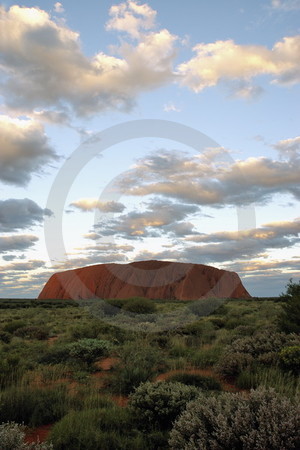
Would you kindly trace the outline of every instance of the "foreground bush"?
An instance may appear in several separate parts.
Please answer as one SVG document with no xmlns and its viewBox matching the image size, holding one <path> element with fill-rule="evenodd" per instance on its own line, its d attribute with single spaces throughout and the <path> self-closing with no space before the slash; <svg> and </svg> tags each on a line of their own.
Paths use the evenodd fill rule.
<svg viewBox="0 0 300 450">
<path fill-rule="evenodd" d="M 140 314 L 151 314 L 156 312 L 156 306 L 153 301 L 147 298 L 143 298 L 135 297 L 136 298 L 129 299 L 124 303 L 123 309 L 130 312 Z"/>
<path fill-rule="evenodd" d="M 111 345 L 109 341 L 96 339 L 91 339 L 85 338 L 87 339 L 82 339 L 69 345 L 69 356 L 76 359 L 90 363 L 94 362 L 97 359 L 101 357 L 106 356 L 111 348 Z"/>
<path fill-rule="evenodd" d="M 67 414 L 61 421 L 54 425 L 50 435 L 51 442 L 53 442 L 55 450 L 64 450 L 68 449 L 77 450 L 95 450 L 99 449 L 104 450 L 138 450 L 146 448 L 142 435 L 132 430 L 133 426 L 132 418 L 128 411 L 124 408 L 116 407 L 105 409 L 92 409 L 80 411 L 73 411 Z"/>
<path fill-rule="evenodd" d="M 300 345 L 296 346 L 292 346 L 284 348 L 280 351 L 279 356 L 280 362 L 282 366 L 286 369 L 290 370 L 295 373 L 300 373 Z"/>
<path fill-rule="evenodd" d="M 179 373 L 175 374 L 168 378 L 169 383 L 170 382 L 178 382 L 186 385 L 195 386 L 202 389 L 203 390 L 222 390 L 221 385 L 219 381 L 211 377 L 204 376 L 196 374 L 191 373 L 187 373 L 181 372 L 183 373 Z"/>
<path fill-rule="evenodd" d="M 25 436 L 24 427 L 19 424 L 13 422 L 4 423 L 0 424 L 0 445 L 1 450 L 52 450 L 53 448 L 52 444 L 48 444 L 44 443 L 42 444 L 38 443 L 34 443 L 30 444 L 24 441 Z"/>
<path fill-rule="evenodd" d="M 61 418 L 66 412 L 66 401 L 67 401 L 65 389 L 61 388 L 51 389 L 17 388 L 13 388 L 3 391 L 0 395 L 0 422 L 5 422 L 12 421 L 25 424 L 33 427 L 52 423 Z"/>
<path fill-rule="evenodd" d="M 200 397 L 188 405 L 186 409 L 176 422 L 170 434 L 169 445 L 172 450 L 215 450 L 220 449 L 241 450 L 287 450 L 300 448 L 300 405 L 276 394 L 273 389 L 268 390 L 262 389 L 252 390 L 248 399 L 239 394 L 223 393 L 217 397 L 213 396 L 208 398 Z"/>
<path fill-rule="evenodd" d="M 130 397 L 130 405 L 137 417 L 140 424 L 146 428 L 152 428 L 167 429 L 171 428 L 172 423 L 175 419 L 185 408 L 186 404 L 197 397 L 201 391 L 193 386 L 187 386 L 181 383 L 175 382 L 157 382 L 155 383 L 147 382 L 140 385 Z"/>
</svg>

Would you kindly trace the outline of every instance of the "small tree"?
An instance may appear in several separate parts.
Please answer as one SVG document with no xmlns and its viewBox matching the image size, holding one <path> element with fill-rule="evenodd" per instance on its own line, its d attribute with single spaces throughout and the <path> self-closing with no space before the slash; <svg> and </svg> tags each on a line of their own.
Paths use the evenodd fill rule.
<svg viewBox="0 0 300 450">
<path fill-rule="evenodd" d="M 291 278 L 287 286 L 286 294 L 282 294 L 280 298 L 286 302 L 282 305 L 283 310 L 279 317 L 278 323 L 281 330 L 287 333 L 300 333 L 300 280 L 297 285 L 297 283 L 293 283 Z"/>
</svg>

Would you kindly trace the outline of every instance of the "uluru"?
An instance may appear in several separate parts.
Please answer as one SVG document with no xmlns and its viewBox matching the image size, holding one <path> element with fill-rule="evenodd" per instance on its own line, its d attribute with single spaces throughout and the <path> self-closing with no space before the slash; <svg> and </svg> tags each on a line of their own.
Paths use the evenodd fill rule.
<svg viewBox="0 0 300 450">
<path fill-rule="evenodd" d="M 96 298 L 107 299 L 124 299 L 137 296 L 155 299 L 178 300 L 195 300 L 203 298 L 251 298 L 241 281 L 237 273 L 201 264 L 149 260 L 122 264 L 100 264 L 59 272 L 52 275 L 40 293 L 38 299 L 72 299 L 76 300 Z"/>
</svg>

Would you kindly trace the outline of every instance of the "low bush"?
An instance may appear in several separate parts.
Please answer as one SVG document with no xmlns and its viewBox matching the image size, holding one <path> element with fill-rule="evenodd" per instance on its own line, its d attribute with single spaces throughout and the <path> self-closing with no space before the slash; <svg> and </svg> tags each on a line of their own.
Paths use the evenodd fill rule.
<svg viewBox="0 0 300 450">
<path fill-rule="evenodd" d="M 174 420 L 185 408 L 186 404 L 197 397 L 201 391 L 193 386 L 187 386 L 181 383 L 175 382 L 157 382 L 155 383 L 147 382 L 140 385 L 130 396 L 129 404 L 136 416 L 140 426 L 146 429 L 153 428 L 164 429 L 162 430 L 170 429 Z"/>
<path fill-rule="evenodd" d="M 15 336 L 20 337 L 24 339 L 31 339 L 44 340 L 48 339 L 49 335 L 49 331 L 43 327 L 35 326 L 24 326 L 26 327 L 21 327 L 17 329 L 14 333 Z"/>
<path fill-rule="evenodd" d="M 218 396 L 200 397 L 195 401 L 188 404 L 186 409 L 177 420 L 170 434 L 169 444 L 171 450 L 181 450 L 185 449 L 194 450 L 203 449 L 260 450 L 264 449 L 273 450 L 287 450 L 300 448 L 300 437 L 299 433 L 300 423 L 300 408 L 299 404 L 279 395 L 274 390 L 258 389 L 252 390 L 248 398 L 240 394 L 224 393 Z"/>
<path fill-rule="evenodd" d="M 15 321 L 8 322 L 8 323 L 4 325 L 3 330 L 9 333 L 13 334 L 17 329 L 27 326 L 26 322 L 22 320 L 13 320 Z"/>
<path fill-rule="evenodd" d="M 24 426 L 13 422 L 9 422 L 0 424 L 0 440 L 1 450 L 52 450 L 53 448 L 52 443 L 25 443 L 25 437 Z"/>
<path fill-rule="evenodd" d="M 55 450 L 63 450 L 67 449 L 78 450 L 93 450 L 97 449 L 106 450 L 139 450 L 146 447 L 142 435 L 132 430 L 133 426 L 132 418 L 127 409 L 119 407 L 115 407 L 107 409 L 94 409 L 79 411 L 73 411 L 69 413 L 59 422 L 54 426 L 51 432 L 50 437 L 51 442 L 53 442 Z"/>
<path fill-rule="evenodd" d="M 142 298 L 144 297 L 138 297 L 127 300 L 123 307 L 123 310 L 134 313 L 139 314 L 151 314 L 156 312 L 156 306 L 154 302 L 147 298 Z"/>
<path fill-rule="evenodd" d="M 101 357 L 106 356 L 111 348 L 111 344 L 109 341 L 96 339 L 89 339 L 85 338 L 73 343 L 68 346 L 69 354 L 70 357 L 83 361 L 87 363 L 92 363 L 97 359 Z"/>
<path fill-rule="evenodd" d="M 11 421 L 28 425 L 33 427 L 52 423 L 61 418 L 66 413 L 67 405 L 66 391 L 61 387 L 54 389 L 49 389 L 19 388 L 15 387 L 15 388 L 8 389 L 0 393 L 0 422 L 7 422 Z"/>
<path fill-rule="evenodd" d="M 183 373 L 179 373 L 175 374 L 168 378 L 169 383 L 170 382 L 178 382 L 186 385 L 195 386 L 202 389 L 203 390 L 222 390 L 221 385 L 219 381 L 211 377 L 199 375 L 199 374 L 188 373 L 182 372 Z"/>
<path fill-rule="evenodd" d="M 299 374 L 300 370 L 300 347 L 299 345 L 297 346 L 293 346 L 282 348 L 280 352 L 279 353 L 279 359 L 282 367 L 295 373 Z"/>
</svg>

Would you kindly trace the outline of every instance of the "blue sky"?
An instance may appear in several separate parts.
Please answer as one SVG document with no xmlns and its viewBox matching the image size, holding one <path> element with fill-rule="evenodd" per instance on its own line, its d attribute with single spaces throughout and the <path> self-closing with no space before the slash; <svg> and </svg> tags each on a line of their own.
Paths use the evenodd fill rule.
<svg viewBox="0 0 300 450">
<path fill-rule="evenodd" d="M 1 297 L 35 297 L 53 271 L 99 263 L 154 259 L 201 263 L 238 272 L 251 294 L 258 296 L 279 295 L 290 278 L 299 279 L 299 243 L 300 221 L 299 209 L 300 147 L 299 122 L 300 78 L 300 0 L 237 1 L 172 0 L 158 1 L 65 1 L 60 3 L 46 1 L 2 2 L 0 12 L 0 129 L 0 267 Z M 71 170 L 77 159 L 79 169 L 71 181 Z M 199 139 L 193 147 L 189 139 L 199 131 Z M 137 121 L 127 125 L 130 136 L 126 137 L 121 124 Z M 181 139 L 176 138 L 176 130 L 182 130 Z M 113 143 L 103 147 L 105 141 Z"/>
</svg>

